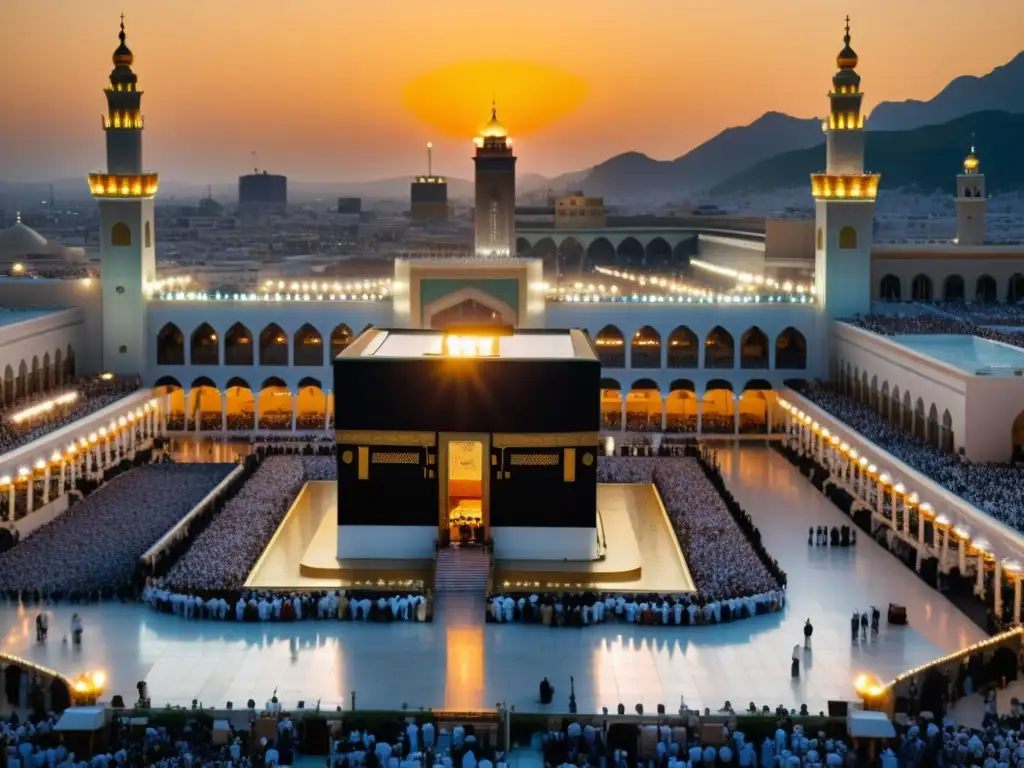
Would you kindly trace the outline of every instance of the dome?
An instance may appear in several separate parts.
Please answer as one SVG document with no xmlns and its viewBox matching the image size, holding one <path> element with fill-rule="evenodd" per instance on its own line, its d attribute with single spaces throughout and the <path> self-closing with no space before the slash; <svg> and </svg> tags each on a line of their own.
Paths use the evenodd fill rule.
<svg viewBox="0 0 1024 768">
<path fill-rule="evenodd" d="M 133 63 L 133 54 L 126 44 L 126 35 L 123 22 L 123 14 L 122 16 L 121 25 L 119 34 L 120 44 L 113 54 L 112 59 L 115 67 L 131 67 Z"/>
<path fill-rule="evenodd" d="M 0 253 L 11 256 L 22 256 L 43 253 L 49 249 L 48 241 L 33 229 L 22 223 L 19 217 L 12 226 L 0 232 Z"/>
<path fill-rule="evenodd" d="M 964 160 L 963 165 L 965 173 L 972 174 L 977 172 L 980 164 L 979 159 L 975 156 L 974 147 L 972 147 L 970 153 Z"/>
<path fill-rule="evenodd" d="M 858 56 L 849 44 L 851 40 L 849 22 L 849 18 L 847 15 L 844 39 L 844 47 L 838 55 L 836 60 L 838 69 L 847 70 L 854 69 L 858 63 Z"/>
<path fill-rule="evenodd" d="M 496 107 L 492 106 L 492 113 L 490 121 L 482 128 L 480 135 L 483 138 L 507 138 L 508 133 L 504 126 L 499 122 L 496 116 Z"/>
</svg>

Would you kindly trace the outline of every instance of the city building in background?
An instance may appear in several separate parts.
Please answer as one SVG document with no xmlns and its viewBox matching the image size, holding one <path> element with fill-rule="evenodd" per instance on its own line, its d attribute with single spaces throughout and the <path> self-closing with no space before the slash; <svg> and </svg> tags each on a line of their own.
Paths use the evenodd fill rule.
<svg viewBox="0 0 1024 768">
<path fill-rule="evenodd" d="M 498 257 L 508 257 L 516 254 L 515 218 L 516 162 L 508 132 L 497 118 L 496 106 L 492 105 L 491 118 L 476 139 L 475 170 L 475 236 L 474 251 L 477 256 Z"/>
<path fill-rule="evenodd" d="M 282 215 L 286 212 L 287 204 L 287 177 L 283 175 L 271 174 L 266 171 L 261 171 L 239 177 L 238 195 L 239 199 L 239 214 L 244 215 L 265 215 L 269 214 Z"/>
</svg>

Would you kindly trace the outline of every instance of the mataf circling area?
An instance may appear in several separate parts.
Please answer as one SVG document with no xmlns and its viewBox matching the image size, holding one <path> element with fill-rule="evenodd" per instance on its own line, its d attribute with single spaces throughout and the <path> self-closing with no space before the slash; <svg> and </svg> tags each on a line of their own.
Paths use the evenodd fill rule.
<svg viewBox="0 0 1024 768">
<path fill-rule="evenodd" d="M 564 711 L 568 677 L 573 675 L 579 711 L 592 712 L 616 705 L 677 708 L 681 696 L 689 706 L 719 708 L 725 700 L 823 709 L 829 699 L 851 699 L 853 677 L 866 670 L 884 681 L 909 668 L 982 639 L 983 635 L 965 616 L 872 541 L 842 549 L 806 546 L 807 527 L 840 525 L 844 517 L 777 454 L 763 448 L 739 447 L 719 453 L 726 484 L 761 529 L 765 545 L 789 576 L 786 611 L 728 624 L 678 628 L 609 624 L 582 630 L 543 631 L 521 624 L 483 625 L 483 604 L 475 597 L 446 596 L 438 601 L 433 623 L 361 623 L 318 621 L 278 624 L 190 621 L 134 604 L 59 605 L 52 609 L 50 641 L 37 645 L 34 630 L 35 609 L 8 603 L 0 608 L 3 650 L 73 676 L 89 668 L 108 671 L 106 695 L 131 694 L 138 679 L 146 679 L 153 701 L 187 705 L 195 698 L 210 706 L 266 699 L 275 687 L 285 706 L 321 699 L 324 707 L 344 704 L 353 690 L 364 708 L 416 707 L 485 708 L 502 699 L 522 711 L 537 711 L 536 682 L 546 675 L 559 689 L 552 711 Z M 883 627 L 877 636 L 851 644 L 848 623 L 850 612 L 893 601 L 907 605 L 908 627 Z M 798 680 L 789 678 L 790 657 L 808 617 L 815 623 L 813 646 Z M 80 650 L 61 642 L 75 611 L 83 618 L 84 636 Z"/>
</svg>

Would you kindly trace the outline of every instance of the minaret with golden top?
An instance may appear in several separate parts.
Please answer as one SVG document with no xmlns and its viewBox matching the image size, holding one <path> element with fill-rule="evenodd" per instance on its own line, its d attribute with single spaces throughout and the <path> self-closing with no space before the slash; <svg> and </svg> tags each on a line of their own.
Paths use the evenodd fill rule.
<svg viewBox="0 0 1024 768">
<path fill-rule="evenodd" d="M 516 252 L 515 219 L 515 170 L 516 158 L 512 151 L 512 144 L 507 131 L 497 118 L 496 105 L 492 102 L 491 118 L 475 140 L 476 152 L 474 157 L 475 171 L 475 255 L 486 257 L 513 257 Z"/>
<path fill-rule="evenodd" d="M 147 332 L 146 311 L 147 287 L 155 281 L 154 197 L 157 191 L 158 175 L 143 169 L 142 142 L 143 121 L 140 110 L 141 96 L 132 67 L 135 58 L 126 43 L 123 14 L 119 34 L 120 43 L 113 55 L 114 68 L 109 76 L 110 85 L 105 91 L 109 113 L 102 119 L 106 140 L 107 171 L 88 174 L 90 191 L 98 203 L 100 216 L 101 278 L 103 325 L 103 369 L 114 373 L 139 375 L 146 379 L 147 365 Z"/>
<path fill-rule="evenodd" d="M 984 174 L 980 171 L 980 162 L 975 152 L 975 148 L 972 143 L 970 152 L 963 162 L 963 172 L 957 176 L 957 195 L 956 200 L 957 222 L 957 243 L 961 245 L 979 245 L 984 243 L 986 232 L 986 215 L 987 203 Z"/>
<path fill-rule="evenodd" d="M 874 207 L 880 176 L 864 171 L 865 116 L 862 111 L 861 79 L 856 70 L 859 58 L 851 46 L 849 20 L 847 16 L 843 48 L 836 58 L 838 70 L 832 80 L 829 117 L 822 123 L 826 138 L 827 163 L 825 172 L 811 175 L 811 184 L 816 212 L 815 282 L 818 299 L 829 318 L 847 317 L 868 312 L 872 289 L 870 268 Z"/>
</svg>

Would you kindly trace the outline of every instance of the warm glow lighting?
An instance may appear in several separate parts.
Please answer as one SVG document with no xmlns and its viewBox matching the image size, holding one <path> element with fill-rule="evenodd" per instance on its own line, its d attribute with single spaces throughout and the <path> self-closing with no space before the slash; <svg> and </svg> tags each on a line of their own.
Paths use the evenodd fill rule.
<svg viewBox="0 0 1024 768">
<path fill-rule="evenodd" d="M 874 200 L 877 196 L 878 185 L 880 177 L 878 174 L 867 174 L 843 176 L 833 176 L 826 174 L 812 174 L 811 179 L 812 196 L 821 199 L 836 198 Z"/>
<path fill-rule="evenodd" d="M 158 174 L 152 173 L 132 175 L 92 173 L 88 175 L 88 181 L 91 193 L 94 197 L 153 197 L 158 191 Z"/>
<path fill-rule="evenodd" d="M 103 380 L 108 381 L 113 379 L 114 378 L 114 374 L 109 372 L 104 372 L 106 373 L 101 374 L 100 378 Z"/>
<path fill-rule="evenodd" d="M 451 357 L 487 357 L 496 355 L 496 339 L 492 337 L 479 337 L 469 336 L 447 335 L 445 339 L 445 350 L 447 355 Z"/>
<path fill-rule="evenodd" d="M 42 402 L 11 415 L 11 421 L 17 424 L 41 415 L 49 413 L 58 407 L 72 403 L 78 398 L 78 392 L 68 392 L 56 398 Z"/>
</svg>

